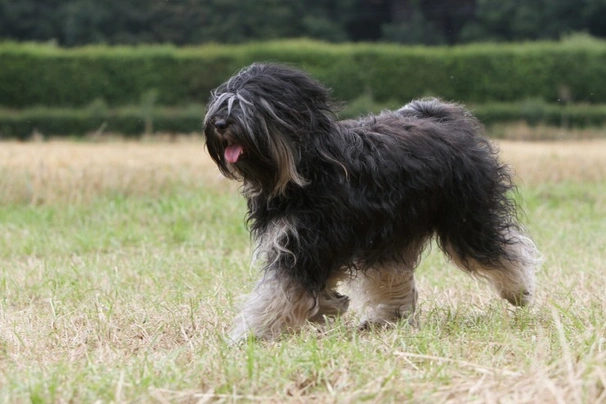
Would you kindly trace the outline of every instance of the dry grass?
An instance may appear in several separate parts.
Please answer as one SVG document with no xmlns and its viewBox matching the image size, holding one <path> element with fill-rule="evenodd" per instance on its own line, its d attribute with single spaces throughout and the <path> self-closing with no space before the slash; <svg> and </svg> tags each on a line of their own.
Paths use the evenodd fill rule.
<svg viewBox="0 0 606 404">
<path fill-rule="evenodd" d="M 89 201 L 96 196 L 112 193 L 131 195 L 157 195 L 174 185 L 224 187 L 236 189 L 230 182 L 223 180 L 205 151 L 203 142 L 197 136 L 179 138 L 175 141 L 129 141 L 114 139 L 109 142 L 74 142 L 61 140 L 45 142 L 4 142 L 0 144 L 0 201 L 41 203 Z"/>
<path fill-rule="evenodd" d="M 173 141 L 82 143 L 77 142 L 0 143 L 0 401 L 5 402 L 347 402 L 390 402 L 575 403 L 606 402 L 606 252 L 603 241 L 606 230 L 606 141 L 539 143 L 500 142 L 504 160 L 513 165 L 519 177 L 530 229 L 547 259 L 539 277 L 539 296 L 533 308 L 515 311 L 494 296 L 489 290 L 450 267 L 434 249 L 419 267 L 420 328 L 400 327 L 372 332 L 357 332 L 353 315 L 324 327 L 311 327 L 274 343 L 260 342 L 230 348 L 222 338 L 234 313 L 236 297 L 247 291 L 257 275 L 249 270 L 249 238 L 243 225 L 244 205 L 237 193 L 237 185 L 221 179 L 198 138 L 183 138 Z"/>
<path fill-rule="evenodd" d="M 0 202 L 12 202 L 51 203 L 55 201 L 72 202 L 87 201 L 96 196 L 113 192 L 128 195 L 157 195 L 176 183 L 187 186 L 210 186 L 214 188 L 238 189 L 235 184 L 223 180 L 205 151 L 203 143 L 199 137 L 183 137 L 171 142 L 148 141 L 144 142 L 126 141 L 117 141 L 98 143 L 79 143 L 67 141 L 33 142 L 4 142 L 0 144 Z M 514 166 L 520 183 L 529 185 L 548 182 L 603 182 L 606 177 L 606 140 L 585 140 L 587 141 L 527 142 L 501 141 L 502 159 Z"/>
<path fill-rule="evenodd" d="M 602 183 L 606 182 L 606 140 L 587 140 L 585 141 L 534 142 L 523 142 L 503 141 L 499 143 L 502 151 L 502 159 L 513 166 L 521 184 L 532 185 L 547 183 L 569 182 Z"/>
</svg>

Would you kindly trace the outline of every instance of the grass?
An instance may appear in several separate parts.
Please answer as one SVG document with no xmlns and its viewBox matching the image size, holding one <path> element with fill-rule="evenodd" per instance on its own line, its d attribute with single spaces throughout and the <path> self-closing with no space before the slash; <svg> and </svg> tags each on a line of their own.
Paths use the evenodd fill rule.
<svg viewBox="0 0 606 404">
<path fill-rule="evenodd" d="M 515 166 L 528 226 L 545 256 L 536 305 L 516 311 L 493 295 L 487 286 L 470 279 L 446 263 L 434 248 L 418 268 L 420 328 L 401 327 L 358 333 L 353 316 L 347 315 L 327 326 L 312 326 L 274 342 L 250 342 L 240 347 L 229 346 L 224 339 L 240 295 L 247 292 L 258 275 L 249 269 L 249 238 L 243 223 L 245 203 L 237 194 L 237 185 L 221 179 L 196 138 L 173 141 L 4 143 L 0 144 L 0 401 L 5 402 L 315 402 L 606 402 L 606 246 L 606 141 L 538 143 L 502 142 L 503 159 Z"/>
</svg>

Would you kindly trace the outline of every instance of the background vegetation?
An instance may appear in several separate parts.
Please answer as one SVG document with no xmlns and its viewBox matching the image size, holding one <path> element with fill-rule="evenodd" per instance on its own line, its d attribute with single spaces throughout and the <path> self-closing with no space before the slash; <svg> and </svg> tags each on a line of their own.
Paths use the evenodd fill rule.
<svg viewBox="0 0 606 404">
<path fill-rule="evenodd" d="M 284 62 L 303 68 L 330 87 L 335 99 L 347 103 L 340 116 L 345 118 L 402 105 L 415 97 L 436 96 L 464 103 L 477 112 L 486 123 L 522 121 L 569 127 L 602 126 L 605 120 L 606 86 L 606 38 L 606 0 L 584 0 L 576 3 L 565 0 L 357 0 L 247 1 L 225 0 L 110 0 L 101 2 L 89 0 L 0 0 L 0 137 L 28 138 L 37 133 L 46 136 L 115 132 L 131 135 L 154 132 L 197 132 L 210 91 L 242 67 L 256 61 Z"/>
<path fill-rule="evenodd" d="M 193 104 L 181 108 L 169 107 L 150 107 L 144 104 L 136 106 L 109 108 L 104 103 L 96 102 L 87 107 L 76 109 L 39 107 L 22 110 L 0 110 L 0 137 L 24 139 L 42 136 L 46 138 L 67 136 L 75 138 L 87 135 L 93 138 L 103 136 L 107 133 L 118 134 L 128 137 L 138 137 L 155 133 L 187 134 L 200 132 L 204 113 L 204 106 Z M 564 132 L 569 137 L 593 138 L 604 137 L 604 132 L 597 130 L 582 130 L 586 128 L 600 128 L 606 120 L 606 104 L 596 105 L 553 105 L 537 100 L 529 100 L 521 103 L 497 103 L 470 105 L 474 114 L 486 125 L 490 127 L 489 136 L 531 140 L 561 139 Z M 371 113 L 377 113 L 384 108 L 396 108 L 402 105 L 396 102 L 378 103 L 369 97 L 363 96 L 350 103 L 340 110 L 339 115 L 343 119 L 354 118 Z M 517 130 L 516 125 L 520 121 L 532 127 L 527 130 Z M 494 127 L 513 123 L 511 130 L 504 132 Z M 551 133 L 547 130 L 544 126 L 552 128 Z"/>
<path fill-rule="evenodd" d="M 52 45 L 9 43 L 0 44 L 0 136 L 26 138 L 37 132 L 50 136 L 110 131 L 131 135 L 162 131 L 185 133 L 199 131 L 205 104 L 211 90 L 240 68 L 256 61 L 284 62 L 301 67 L 329 86 L 335 99 L 346 102 L 340 117 L 348 118 L 402 105 L 415 97 L 436 96 L 468 104 L 487 124 L 523 120 L 531 124 L 541 123 L 566 127 L 601 126 L 606 118 L 606 85 L 601 85 L 606 77 L 606 42 L 577 34 L 559 42 L 491 45 L 479 44 L 451 47 L 404 47 L 395 45 L 331 44 L 306 40 L 281 41 L 222 46 L 214 45 L 180 48 L 167 45 L 128 47 L 91 46 L 68 49 Z"/>
<path fill-rule="evenodd" d="M 545 39 L 559 39 L 562 35 L 582 31 L 598 37 L 606 37 L 606 0 L 600 0 L 357 0 L 259 0 L 251 1 L 229 0 L 104 0 L 0 0 L 0 37 L 23 41 L 54 41 L 67 47 L 95 43 L 117 44 L 170 43 L 181 45 L 212 42 L 235 43 L 275 39 L 307 37 L 331 42 L 382 41 L 412 44 L 455 44 L 479 41 L 515 41 Z"/>
<path fill-rule="evenodd" d="M 331 88 L 336 99 L 351 100 L 367 94 L 380 103 L 392 100 L 403 102 L 425 95 L 434 95 L 470 103 L 498 101 L 507 102 L 536 98 L 549 102 L 578 102 L 595 103 L 606 102 L 606 86 L 599 85 L 606 76 L 606 42 L 577 37 L 563 42 L 545 42 L 499 45 L 472 45 L 456 47 L 406 47 L 391 45 L 348 44 L 336 45 L 310 41 L 269 42 L 232 46 L 207 46 L 183 49 L 166 46 L 124 47 L 90 47 L 67 49 L 43 45 L 23 45 L 9 43 L 0 45 L 0 105 L 7 107 L 24 107 L 38 104 L 71 107 L 84 106 L 99 98 L 111 106 L 139 103 L 144 96 L 162 105 L 182 105 L 193 102 L 205 104 L 210 91 L 240 68 L 256 61 L 272 61 L 294 64 L 308 71 Z"/>
</svg>

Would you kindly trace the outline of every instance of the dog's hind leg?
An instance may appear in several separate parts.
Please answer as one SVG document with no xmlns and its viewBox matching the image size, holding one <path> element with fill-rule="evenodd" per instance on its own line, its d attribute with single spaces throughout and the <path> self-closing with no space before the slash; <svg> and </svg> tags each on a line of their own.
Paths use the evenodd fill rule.
<svg viewBox="0 0 606 404">
<path fill-rule="evenodd" d="M 504 254 L 495 262 L 488 264 L 483 264 L 478 260 L 469 255 L 463 258 L 458 255 L 452 244 L 446 244 L 445 250 L 455 264 L 464 270 L 479 278 L 487 279 L 500 296 L 516 306 L 524 306 L 532 303 L 535 293 L 535 271 L 541 260 L 540 254 L 531 239 L 517 230 L 509 229 L 506 238 L 508 242 L 503 246 Z"/>
<path fill-rule="evenodd" d="M 366 328 L 373 325 L 393 324 L 406 318 L 412 325 L 414 323 L 413 316 L 418 296 L 414 280 L 414 273 L 412 269 L 399 267 L 396 263 L 368 269 L 357 275 L 349 284 L 350 291 L 360 315 L 360 328 Z"/>
<path fill-rule="evenodd" d="M 250 335 L 263 339 L 273 339 L 284 331 L 297 329 L 304 325 L 307 319 L 315 315 L 318 310 L 317 299 L 310 294 L 303 286 L 283 274 L 272 271 L 267 271 L 251 293 L 244 302 L 242 309 L 234 321 L 234 325 L 230 333 L 231 340 L 235 342 L 245 339 Z"/>
</svg>

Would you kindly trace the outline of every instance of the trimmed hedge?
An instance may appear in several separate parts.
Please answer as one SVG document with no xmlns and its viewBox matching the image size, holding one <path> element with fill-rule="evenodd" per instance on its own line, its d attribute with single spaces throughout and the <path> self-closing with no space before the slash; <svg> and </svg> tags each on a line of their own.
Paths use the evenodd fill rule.
<svg viewBox="0 0 606 404">
<path fill-rule="evenodd" d="M 137 104 L 145 94 L 155 91 L 159 105 L 183 105 L 206 102 L 210 91 L 240 68 L 257 60 L 289 63 L 305 69 L 332 88 L 336 99 L 349 101 L 368 93 L 379 102 L 393 100 L 402 103 L 414 98 L 431 95 L 467 103 L 512 102 L 535 97 L 553 103 L 559 100 L 592 103 L 606 103 L 606 42 L 598 41 L 575 43 L 540 42 L 521 44 L 481 44 L 453 47 L 406 47 L 384 44 L 331 44 L 302 40 L 226 46 L 213 45 L 185 48 L 166 46 L 115 47 L 96 46 L 70 49 L 57 48 L 52 45 L 0 43 L 0 105 L 9 108 L 23 108 L 38 105 L 81 107 L 99 99 L 112 106 Z"/>
<path fill-rule="evenodd" d="M 192 106 L 183 109 L 169 108 L 155 108 L 149 111 L 144 108 L 129 107 L 112 110 L 98 110 L 94 108 L 78 109 L 64 109 L 35 108 L 21 111 L 0 110 L 0 138 L 13 138 L 25 140 L 38 132 L 46 137 L 81 137 L 93 133 L 108 133 L 119 134 L 129 137 L 139 137 L 147 132 L 158 133 L 184 133 L 201 132 L 204 113 L 204 108 L 200 106 Z"/>
<path fill-rule="evenodd" d="M 63 136 L 81 137 L 91 133 L 110 133 L 128 136 L 140 136 L 147 131 L 159 133 L 192 133 L 201 131 L 204 108 L 199 105 L 193 105 L 183 108 L 162 108 L 128 107 L 116 109 L 108 109 L 102 104 L 96 103 L 86 109 L 59 109 L 37 108 L 18 111 L 0 109 L 0 138 L 26 139 L 39 132 L 46 137 Z M 524 121 L 532 125 L 541 124 L 562 127 L 606 126 L 606 105 L 553 105 L 538 101 L 529 100 L 521 103 L 495 103 L 478 105 L 469 109 L 487 126 L 499 123 L 518 121 Z M 401 105 L 394 103 L 377 103 L 368 97 L 360 97 L 350 104 L 340 113 L 340 117 L 345 119 L 376 112 L 386 108 L 394 109 Z"/>
<path fill-rule="evenodd" d="M 535 126 L 539 124 L 557 127 L 568 128 L 606 127 L 606 104 L 600 104 L 596 105 L 584 104 L 560 105 L 548 104 L 538 100 L 528 100 L 520 103 L 496 103 L 481 105 L 471 109 L 474 114 L 486 125 L 516 121 L 522 121 Z"/>
</svg>

